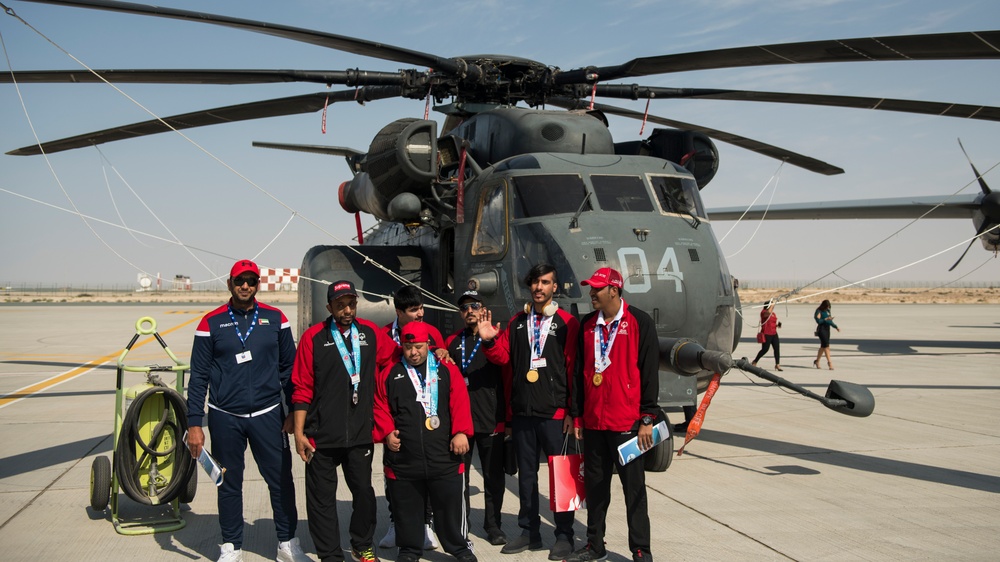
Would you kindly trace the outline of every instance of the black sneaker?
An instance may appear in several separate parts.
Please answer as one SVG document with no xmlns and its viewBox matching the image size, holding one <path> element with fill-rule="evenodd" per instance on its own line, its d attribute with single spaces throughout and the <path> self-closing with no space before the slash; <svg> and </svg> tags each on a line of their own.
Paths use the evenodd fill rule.
<svg viewBox="0 0 1000 562">
<path fill-rule="evenodd" d="M 573 544 L 572 539 L 567 539 L 559 537 L 549 552 L 548 559 L 552 561 L 560 561 L 564 560 L 573 553 Z"/>
<path fill-rule="evenodd" d="M 487 530 L 487 539 L 490 544 L 498 546 L 505 545 L 508 541 L 507 537 L 499 528 L 495 528 Z"/>
<path fill-rule="evenodd" d="M 598 551 L 588 543 L 586 546 L 574 552 L 564 560 L 567 562 L 591 562 L 604 560 L 607 558 L 607 554 L 606 550 Z"/>
<path fill-rule="evenodd" d="M 542 542 L 540 537 L 534 538 L 525 535 L 521 535 L 506 543 L 501 550 L 501 553 L 506 554 L 513 554 L 522 552 L 526 550 L 541 550 L 543 547 Z"/>
<path fill-rule="evenodd" d="M 458 562 L 478 562 L 478 560 L 474 553 L 470 551 L 460 555 L 457 558 Z"/>
<path fill-rule="evenodd" d="M 653 562 L 653 558 L 650 552 L 638 549 L 632 555 L 633 562 Z"/>
</svg>

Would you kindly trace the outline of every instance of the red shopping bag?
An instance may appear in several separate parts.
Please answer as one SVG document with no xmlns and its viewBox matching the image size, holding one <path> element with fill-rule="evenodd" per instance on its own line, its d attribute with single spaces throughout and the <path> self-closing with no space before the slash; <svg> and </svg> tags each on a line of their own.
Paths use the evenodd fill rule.
<svg viewBox="0 0 1000 562">
<path fill-rule="evenodd" d="M 554 512 L 576 511 L 585 507 L 586 492 L 584 482 L 584 462 L 582 454 L 548 456 L 550 509 Z"/>
</svg>

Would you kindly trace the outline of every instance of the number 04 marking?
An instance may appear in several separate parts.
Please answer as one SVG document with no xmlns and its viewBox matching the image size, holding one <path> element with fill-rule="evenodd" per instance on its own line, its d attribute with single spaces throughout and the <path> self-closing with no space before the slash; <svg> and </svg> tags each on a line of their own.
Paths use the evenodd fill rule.
<svg viewBox="0 0 1000 562">
<path fill-rule="evenodd" d="M 629 292 L 636 293 L 645 293 L 651 290 L 651 282 L 647 258 L 643 249 L 638 247 L 623 247 L 618 249 L 618 259 L 623 271 L 624 283 L 624 289 Z M 656 279 L 660 281 L 673 281 L 675 285 L 675 292 L 679 293 L 683 291 L 683 273 L 680 269 L 674 247 L 667 247 L 656 269 Z"/>
</svg>

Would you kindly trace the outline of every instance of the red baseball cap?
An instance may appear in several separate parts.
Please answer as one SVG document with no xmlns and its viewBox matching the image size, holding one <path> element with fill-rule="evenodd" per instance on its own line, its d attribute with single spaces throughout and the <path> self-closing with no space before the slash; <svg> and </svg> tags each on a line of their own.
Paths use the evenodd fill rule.
<svg viewBox="0 0 1000 562">
<path fill-rule="evenodd" d="M 256 263 L 250 260 L 238 260 L 232 267 L 230 274 L 230 278 L 237 278 L 241 273 L 250 272 L 259 277 L 260 275 L 260 271 Z"/>
<path fill-rule="evenodd" d="M 429 325 L 421 321 L 410 321 L 401 329 L 400 344 L 415 343 L 427 343 L 430 339 Z"/>
<path fill-rule="evenodd" d="M 616 270 L 612 268 L 600 268 L 588 279 L 581 282 L 581 285 L 587 286 L 591 286 L 597 289 L 601 289 L 609 285 L 619 288 L 623 288 L 623 279 L 620 273 Z"/>
</svg>

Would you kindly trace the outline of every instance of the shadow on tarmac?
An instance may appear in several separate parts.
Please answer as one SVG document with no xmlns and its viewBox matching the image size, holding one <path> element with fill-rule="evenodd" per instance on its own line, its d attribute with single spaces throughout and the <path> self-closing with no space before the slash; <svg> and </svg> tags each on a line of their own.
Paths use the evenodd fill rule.
<svg viewBox="0 0 1000 562">
<path fill-rule="evenodd" d="M 698 436 L 699 440 L 778 455 L 785 457 L 807 460 L 811 463 L 821 463 L 865 472 L 892 475 L 993 493 L 1000 493 L 1000 477 L 874 457 L 866 455 L 785 442 L 706 429 L 702 429 Z M 714 460 L 706 457 L 699 456 L 703 460 Z"/>
</svg>

